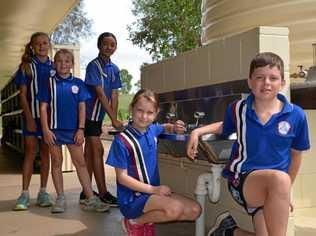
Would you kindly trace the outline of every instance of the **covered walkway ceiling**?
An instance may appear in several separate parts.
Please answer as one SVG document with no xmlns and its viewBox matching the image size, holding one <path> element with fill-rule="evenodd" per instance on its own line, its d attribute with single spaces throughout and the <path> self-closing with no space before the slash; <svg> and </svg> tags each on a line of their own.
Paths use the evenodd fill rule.
<svg viewBox="0 0 316 236">
<path fill-rule="evenodd" d="M 33 32 L 42 31 L 49 34 L 53 32 L 56 27 L 79 0 L 2 0 L 0 3 L 0 76 L 0 88 L 2 88 L 10 78 L 16 69 L 23 51 L 25 45 Z"/>
</svg>

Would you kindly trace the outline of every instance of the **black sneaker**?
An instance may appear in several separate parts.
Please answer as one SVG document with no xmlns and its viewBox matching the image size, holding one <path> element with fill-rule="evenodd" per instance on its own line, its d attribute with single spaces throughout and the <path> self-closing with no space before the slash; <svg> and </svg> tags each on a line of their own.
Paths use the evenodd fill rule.
<svg viewBox="0 0 316 236">
<path fill-rule="evenodd" d="M 221 236 L 225 235 L 226 231 L 231 230 L 233 230 L 238 227 L 235 221 L 229 213 L 230 212 L 224 212 L 224 213 L 218 216 L 214 225 L 210 230 L 207 235 L 208 236 Z"/>
<path fill-rule="evenodd" d="M 108 192 L 104 195 L 103 196 L 99 196 L 100 200 L 103 202 L 108 204 L 112 207 L 118 207 L 117 198 L 112 195 Z"/>
<path fill-rule="evenodd" d="M 80 204 L 85 204 L 86 197 L 83 191 L 81 191 L 79 201 Z M 97 192 L 93 191 L 94 196 L 97 196 L 98 198 L 99 194 Z"/>
</svg>

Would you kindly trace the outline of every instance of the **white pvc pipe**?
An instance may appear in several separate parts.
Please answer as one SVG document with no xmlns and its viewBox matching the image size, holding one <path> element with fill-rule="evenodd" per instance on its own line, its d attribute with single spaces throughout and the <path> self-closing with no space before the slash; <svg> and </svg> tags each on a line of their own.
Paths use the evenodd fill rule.
<svg viewBox="0 0 316 236">
<path fill-rule="evenodd" d="M 195 191 L 197 201 L 200 205 L 202 210 L 201 214 L 197 220 L 196 219 L 195 230 L 195 236 L 204 236 L 205 234 L 205 197 L 207 193 L 209 198 L 209 199 L 212 203 L 216 203 L 219 201 L 220 197 L 220 180 L 221 174 L 223 167 L 222 165 L 218 165 L 212 164 L 211 167 L 211 173 L 204 173 L 199 176 L 197 180 L 197 183 Z"/>
<path fill-rule="evenodd" d="M 198 219 L 196 219 L 195 228 L 195 236 L 204 236 L 205 234 L 205 196 L 207 195 L 197 195 L 196 198 L 197 202 L 200 204 L 202 211 L 201 209 L 201 213 Z"/>
<path fill-rule="evenodd" d="M 207 187 L 208 191 L 209 200 L 213 203 L 217 203 L 219 201 L 220 197 L 220 193 L 221 185 L 220 183 L 221 175 L 223 167 L 222 165 L 218 165 L 212 164 L 211 169 L 212 172 L 211 179 L 208 183 Z"/>
</svg>

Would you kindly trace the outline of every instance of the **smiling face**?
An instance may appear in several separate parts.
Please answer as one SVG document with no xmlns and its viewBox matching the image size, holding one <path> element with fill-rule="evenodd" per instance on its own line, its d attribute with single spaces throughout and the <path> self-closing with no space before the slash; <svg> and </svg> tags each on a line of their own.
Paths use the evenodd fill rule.
<svg viewBox="0 0 316 236">
<path fill-rule="evenodd" d="M 248 85 L 257 100 L 259 100 L 266 101 L 276 99 L 277 95 L 285 85 L 285 81 L 282 77 L 281 73 L 277 66 L 275 66 L 265 65 L 267 66 L 255 68 L 251 76 L 248 80 Z"/>
<path fill-rule="evenodd" d="M 42 34 L 44 35 L 39 35 L 34 38 L 31 43 L 31 47 L 35 55 L 40 59 L 46 59 L 48 56 L 50 48 L 51 47 L 49 38 L 46 35 Z"/>
<path fill-rule="evenodd" d="M 101 57 L 105 59 L 109 59 L 112 54 L 113 56 L 113 52 L 114 53 L 117 47 L 117 43 L 115 39 L 113 37 L 109 36 L 110 37 L 104 37 L 100 42 L 99 49 Z"/>
<path fill-rule="evenodd" d="M 132 122 L 133 127 L 142 132 L 146 131 L 147 127 L 151 124 L 153 123 L 157 116 L 158 112 L 158 111 L 154 103 L 145 97 L 141 96 L 131 109 L 133 124 Z"/>
<path fill-rule="evenodd" d="M 54 63 L 57 73 L 63 78 L 67 78 L 71 73 L 71 69 L 72 69 L 74 64 L 73 60 L 73 56 L 70 52 L 66 52 L 58 51 L 54 59 Z"/>
</svg>

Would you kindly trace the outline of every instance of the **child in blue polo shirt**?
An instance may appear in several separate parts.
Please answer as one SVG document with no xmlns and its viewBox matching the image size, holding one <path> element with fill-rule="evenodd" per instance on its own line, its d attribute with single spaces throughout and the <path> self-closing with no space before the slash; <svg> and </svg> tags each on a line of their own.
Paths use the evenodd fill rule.
<svg viewBox="0 0 316 236">
<path fill-rule="evenodd" d="M 24 139 L 24 148 L 25 154 L 22 172 L 22 192 L 17 201 L 14 210 L 27 210 L 30 203 L 30 198 L 28 189 L 33 171 L 33 165 L 37 150 L 37 144 L 39 143 L 40 156 L 41 160 L 40 169 L 41 181 L 40 186 L 40 190 L 37 197 L 37 205 L 44 207 L 47 207 L 52 205 L 49 194 L 46 192 L 46 188 L 49 172 L 49 157 L 48 146 L 41 140 L 38 139 L 42 137 L 42 131 L 40 123 L 39 104 L 36 98 L 40 84 L 43 80 L 47 80 L 52 69 L 52 62 L 48 56 L 51 46 L 49 36 L 43 32 L 36 32 L 30 37 L 30 42 L 26 44 L 24 53 L 22 56 L 22 60 L 18 70 L 15 75 L 15 82 L 19 88 L 20 104 L 23 111 L 23 123 L 22 128 Z"/>
<path fill-rule="evenodd" d="M 103 155 L 104 153 L 103 146 L 101 142 L 100 136 L 102 132 L 102 124 L 106 113 L 111 120 L 112 124 L 115 128 L 121 128 L 123 124 L 121 121 L 117 120 L 118 102 L 118 89 L 122 87 L 119 68 L 112 62 L 110 57 L 113 55 L 117 47 L 117 40 L 114 34 L 106 32 L 99 35 L 97 44 L 99 51 L 98 57 L 91 61 L 88 65 L 86 71 L 85 83 L 92 97 L 86 102 L 87 109 L 86 110 L 85 137 L 86 139 L 85 146 L 85 158 L 91 179 L 93 172 L 97 185 L 100 199 L 106 203 L 108 203 L 112 206 L 117 206 L 117 199 L 107 191 L 105 177 Z M 80 203 L 84 201 L 85 197 L 83 191 L 80 195 Z"/>
<path fill-rule="evenodd" d="M 196 129 L 191 133 L 187 148 L 188 157 L 194 158 L 197 150 L 198 137 L 207 133 L 223 134 L 225 137 L 237 131 L 237 140 L 233 145 L 230 159 L 225 168 L 223 174 L 228 180 L 228 187 L 234 199 L 245 208 L 247 212 L 253 219 L 255 234 L 248 232 L 237 227 L 232 217 L 227 212 L 220 216 L 214 227 L 210 230 L 209 235 L 271 235 L 286 236 L 289 211 L 292 207 L 290 200 L 290 190 L 301 164 L 302 152 L 310 148 L 307 120 L 303 110 L 299 107 L 288 102 L 286 98 L 278 92 L 285 86 L 283 59 L 273 53 L 267 52 L 258 54 L 251 62 L 248 83 L 251 93 L 247 98 L 230 104 L 225 115 L 224 122 L 215 123 Z"/>
<path fill-rule="evenodd" d="M 130 111 L 132 115 L 132 120 L 121 134 L 116 135 L 109 152 L 108 158 L 106 163 L 114 167 L 116 172 L 118 201 L 120 210 L 124 217 L 123 226 L 128 235 L 137 236 L 154 236 L 155 232 L 153 223 L 187 220 L 194 221 L 200 214 L 200 206 L 195 201 L 173 193 L 169 187 L 164 185 L 160 185 L 159 173 L 157 161 L 157 136 L 165 131 L 170 132 L 174 130 L 178 132 L 184 132 L 183 121 L 178 121 L 174 124 L 167 124 L 161 125 L 157 123 L 153 124 L 159 110 L 158 100 L 153 92 L 145 89 L 140 89 L 135 95 L 130 105 Z"/>
<path fill-rule="evenodd" d="M 74 62 L 74 56 L 68 49 L 60 49 L 56 54 L 54 58 L 55 67 L 57 73 L 49 78 L 46 84 L 42 86 L 38 96 L 40 103 L 40 116 L 43 129 L 44 140 L 48 144 L 52 160 L 52 176 L 54 185 L 57 193 L 57 197 L 55 203 L 52 208 L 52 213 L 60 213 L 64 212 L 66 208 L 63 184 L 62 169 L 62 163 L 63 159 L 61 145 L 66 144 L 69 151 L 72 161 L 76 168 L 78 177 L 87 198 L 84 209 L 86 210 L 107 211 L 109 206 L 101 202 L 100 199 L 93 195 L 91 184 L 89 176 L 84 159 L 82 145 L 84 141 L 84 136 L 83 132 L 85 123 L 85 102 L 89 97 L 83 81 L 73 76 L 71 72 Z"/>
</svg>

